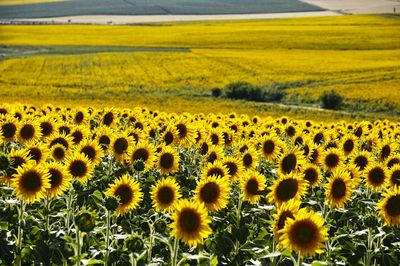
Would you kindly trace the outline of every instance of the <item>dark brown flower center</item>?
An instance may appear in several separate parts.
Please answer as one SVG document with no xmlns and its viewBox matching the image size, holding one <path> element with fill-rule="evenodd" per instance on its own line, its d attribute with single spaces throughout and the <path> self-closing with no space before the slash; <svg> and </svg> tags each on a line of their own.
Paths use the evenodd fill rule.
<svg viewBox="0 0 400 266">
<path fill-rule="evenodd" d="M 178 134 L 181 139 L 186 137 L 188 132 L 186 125 L 182 124 L 178 124 L 177 126 L 176 124 L 177 131 L 178 129 Z"/>
<path fill-rule="evenodd" d="M 354 141 L 352 140 L 346 140 L 343 145 L 343 149 L 345 153 L 350 153 L 354 148 Z"/>
<path fill-rule="evenodd" d="M 23 125 L 20 131 L 20 135 L 23 139 L 28 140 L 33 138 L 35 134 L 35 129 L 33 125 L 29 124 L 24 124 L 26 125 Z"/>
<path fill-rule="evenodd" d="M 132 156 L 133 161 L 139 160 L 143 160 L 141 161 L 146 162 L 148 160 L 149 156 L 149 152 L 144 148 L 140 148 L 136 150 L 135 151 Z"/>
<path fill-rule="evenodd" d="M 264 154 L 269 155 L 273 153 L 275 148 L 275 144 L 272 140 L 268 140 L 264 142 L 263 147 Z"/>
<path fill-rule="evenodd" d="M 391 177 L 391 183 L 395 185 L 400 186 L 400 170 L 396 170 L 392 172 Z"/>
<path fill-rule="evenodd" d="M 283 229 L 285 224 L 285 221 L 288 219 L 286 218 L 290 218 L 294 219 L 293 213 L 290 211 L 283 211 L 280 215 L 278 221 L 278 230 Z"/>
<path fill-rule="evenodd" d="M 224 163 L 224 166 L 226 166 L 228 170 L 229 175 L 234 176 L 236 175 L 238 171 L 238 167 L 236 163 L 232 162 L 228 162 Z"/>
<path fill-rule="evenodd" d="M 245 154 L 243 157 L 243 165 L 246 167 L 250 167 L 252 165 L 253 161 L 253 156 L 252 158 L 251 154 Z"/>
<path fill-rule="evenodd" d="M 70 172 L 72 176 L 80 178 L 86 175 L 88 170 L 87 166 L 85 162 L 81 160 L 75 160 L 71 162 L 69 166 L 69 172 Z"/>
<path fill-rule="evenodd" d="M 310 185 L 313 185 L 318 179 L 318 173 L 316 169 L 312 168 L 309 168 L 304 171 L 304 179 L 308 181 Z"/>
<path fill-rule="evenodd" d="M 259 187 L 259 185 L 257 179 L 253 178 L 247 181 L 246 188 L 246 192 L 251 195 L 257 195 Z"/>
<path fill-rule="evenodd" d="M 175 193 L 174 193 L 173 189 L 170 188 L 172 187 L 164 186 L 160 188 L 159 189 L 157 192 L 157 197 L 158 201 L 162 203 L 163 204 L 169 205 L 170 204 L 173 202 Z"/>
<path fill-rule="evenodd" d="M 368 174 L 368 179 L 374 186 L 378 186 L 382 184 L 383 183 L 385 179 L 385 175 L 384 170 L 380 167 L 375 167 L 370 170 Z"/>
<path fill-rule="evenodd" d="M 71 134 L 73 139 L 72 139 L 75 144 L 77 144 L 81 142 L 83 138 L 83 135 L 81 131 L 76 131 Z"/>
<path fill-rule="evenodd" d="M 81 150 L 82 153 L 87 156 L 89 160 L 93 161 L 94 160 L 96 156 L 96 152 L 95 148 L 89 145 L 88 146 L 84 146 Z"/>
<path fill-rule="evenodd" d="M 13 138 L 15 136 L 17 128 L 16 125 L 10 122 L 11 123 L 6 123 L 2 125 L 1 130 L 2 128 L 2 133 L 4 138 Z"/>
<path fill-rule="evenodd" d="M 169 132 L 166 132 L 164 136 L 164 140 L 166 144 L 167 145 L 171 144 L 174 140 L 174 136 L 172 132 L 168 131 Z"/>
<path fill-rule="evenodd" d="M 220 193 L 220 189 L 218 185 L 214 182 L 209 182 L 202 187 L 200 191 L 200 196 L 203 201 L 208 204 L 216 202 L 218 200 Z"/>
<path fill-rule="evenodd" d="M 336 199 L 342 199 L 346 194 L 346 185 L 344 181 L 342 179 L 338 178 L 339 179 L 335 179 L 333 183 L 332 182 L 331 193 L 332 197 Z"/>
<path fill-rule="evenodd" d="M 59 187 L 61 184 L 63 179 L 63 175 L 62 174 L 59 170 L 54 168 L 50 168 L 49 170 L 50 176 L 50 182 L 52 190 L 54 188 L 55 188 Z"/>
<path fill-rule="evenodd" d="M 169 153 L 165 153 L 161 155 L 160 160 L 160 164 L 163 169 L 171 169 L 173 167 L 174 163 L 174 158 L 173 154 Z"/>
<path fill-rule="evenodd" d="M 40 174 L 34 170 L 32 170 L 25 172 L 21 177 L 21 186 L 25 191 L 34 193 L 40 191 L 40 190 L 42 186 L 42 180 Z"/>
<path fill-rule="evenodd" d="M 297 180 L 292 178 L 287 178 L 289 179 L 282 180 L 278 185 L 276 190 L 276 194 L 277 198 L 281 201 L 287 201 L 293 198 L 297 194 L 298 190 L 298 182 Z"/>
<path fill-rule="evenodd" d="M 65 152 L 64 148 L 60 147 L 56 147 L 53 151 L 53 157 L 58 160 L 63 160 L 65 156 Z"/>
<path fill-rule="evenodd" d="M 221 169 L 217 167 L 214 167 L 210 169 L 207 172 L 207 176 L 211 176 L 213 175 L 221 177 L 225 176 L 224 175 L 224 171 Z"/>
<path fill-rule="evenodd" d="M 133 197 L 133 192 L 130 186 L 126 184 L 121 184 L 123 185 L 119 185 L 114 194 L 115 196 L 120 198 L 121 205 L 129 204 L 131 201 Z"/>
<path fill-rule="evenodd" d="M 389 215 L 392 216 L 399 216 L 400 214 L 400 195 L 395 195 L 391 197 L 390 197 L 387 202 L 386 206 L 386 210 Z"/>
<path fill-rule="evenodd" d="M 296 167 L 297 163 L 297 159 L 295 155 L 293 154 L 288 154 L 283 158 L 281 162 L 281 166 L 283 173 L 288 174 L 293 171 Z"/>
<path fill-rule="evenodd" d="M 314 222 L 307 220 L 301 220 L 303 221 L 298 221 L 294 224 L 289 233 L 289 237 L 292 242 L 299 246 L 303 247 L 307 247 L 314 246 L 316 241 L 317 241 L 318 235 L 318 229 Z"/>
<path fill-rule="evenodd" d="M 190 234 L 198 232 L 200 227 L 201 221 L 201 217 L 200 216 L 195 210 L 187 208 L 187 209 L 182 210 L 179 216 L 178 221 L 179 226 L 182 230 L 184 232 L 188 234 Z"/>
<path fill-rule="evenodd" d="M 333 168 L 337 166 L 338 166 L 339 162 L 339 157 L 338 155 L 334 153 L 332 153 L 328 154 L 325 158 L 325 163 L 328 168 Z"/>
<path fill-rule="evenodd" d="M 114 143 L 114 149 L 115 153 L 120 154 L 122 154 L 127 150 L 128 146 L 128 142 L 126 138 L 120 137 L 122 138 L 118 138 Z"/>
<path fill-rule="evenodd" d="M 364 170 L 368 163 L 368 159 L 364 156 L 362 155 L 355 157 L 354 163 L 361 169 L 359 170 Z"/>
<path fill-rule="evenodd" d="M 107 125 L 107 126 L 111 125 L 114 119 L 114 114 L 111 112 L 106 113 L 103 117 L 103 124 Z"/>
</svg>

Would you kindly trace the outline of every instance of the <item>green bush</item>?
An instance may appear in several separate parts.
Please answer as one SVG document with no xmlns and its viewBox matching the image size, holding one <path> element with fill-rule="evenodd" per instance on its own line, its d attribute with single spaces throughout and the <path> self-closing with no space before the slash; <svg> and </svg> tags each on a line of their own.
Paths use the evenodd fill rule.
<svg viewBox="0 0 400 266">
<path fill-rule="evenodd" d="M 337 92 L 333 90 L 329 91 L 327 91 L 323 92 L 320 98 L 321 103 L 323 108 L 325 109 L 329 109 L 336 110 L 340 109 L 343 103 L 343 97 Z"/>
<path fill-rule="evenodd" d="M 250 83 L 242 81 L 238 81 L 240 82 L 236 82 L 228 84 L 225 89 L 225 97 L 232 99 L 241 99 L 250 101 L 265 102 L 274 102 L 279 101 L 283 98 L 285 94 L 283 90 L 278 89 L 274 88 L 268 88 L 260 86 L 256 86 Z"/>
</svg>

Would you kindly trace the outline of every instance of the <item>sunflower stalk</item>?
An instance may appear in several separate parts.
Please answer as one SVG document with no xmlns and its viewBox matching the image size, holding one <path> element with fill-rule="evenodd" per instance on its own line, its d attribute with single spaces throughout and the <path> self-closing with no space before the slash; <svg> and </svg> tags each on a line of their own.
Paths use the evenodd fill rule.
<svg viewBox="0 0 400 266">
<path fill-rule="evenodd" d="M 148 264 L 150 264 L 152 260 L 152 250 L 154 239 L 154 225 L 153 223 L 149 223 L 148 222 L 150 231 L 149 242 L 148 253 L 147 260 Z"/>
<path fill-rule="evenodd" d="M 112 211 L 108 210 L 106 212 L 106 248 L 105 261 L 105 265 L 108 265 L 109 256 L 110 252 L 110 227 L 111 221 L 110 223 L 111 217 L 111 212 Z"/>
<path fill-rule="evenodd" d="M 171 266 L 175 266 L 179 265 L 177 263 L 178 255 L 179 245 L 179 241 L 175 236 L 174 241 L 171 251 Z"/>
<path fill-rule="evenodd" d="M 81 242 L 82 244 L 81 238 L 81 234 L 79 229 L 76 225 L 75 230 L 76 228 L 76 255 L 77 259 L 76 261 L 76 265 L 79 266 L 81 265 Z"/>
<path fill-rule="evenodd" d="M 22 200 L 20 200 L 20 204 L 18 208 L 18 220 L 17 239 L 16 246 L 17 248 L 16 253 L 15 264 L 16 266 L 20 266 L 22 262 L 22 256 L 21 258 L 22 249 L 23 229 L 22 227 L 23 223 L 24 207 L 25 209 L 24 201 Z"/>
<path fill-rule="evenodd" d="M 51 201 L 48 195 L 45 199 L 45 205 L 44 203 L 45 209 L 45 220 L 44 229 L 47 234 L 49 231 L 49 215 L 50 211 Z"/>
<path fill-rule="evenodd" d="M 241 218 L 242 200 L 242 195 L 239 191 L 238 196 L 238 202 L 236 216 L 236 228 L 239 229 L 240 227 Z M 239 240 L 236 240 L 235 243 L 234 250 L 235 254 L 234 252 L 235 258 L 238 254 L 240 249 L 240 244 Z"/>
</svg>

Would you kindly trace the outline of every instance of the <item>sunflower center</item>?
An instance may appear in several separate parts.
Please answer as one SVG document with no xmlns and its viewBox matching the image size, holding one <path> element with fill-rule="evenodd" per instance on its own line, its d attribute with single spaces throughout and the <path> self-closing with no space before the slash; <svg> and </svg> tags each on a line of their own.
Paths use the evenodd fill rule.
<svg viewBox="0 0 400 266">
<path fill-rule="evenodd" d="M 354 142 L 351 140 L 346 140 L 343 145 L 343 149 L 346 153 L 350 153 L 354 148 Z"/>
<path fill-rule="evenodd" d="M 61 172 L 58 169 L 52 168 L 50 169 L 49 170 L 50 176 L 50 180 L 51 188 L 55 188 L 61 185 L 62 181 L 62 177 L 63 177 Z"/>
<path fill-rule="evenodd" d="M 218 157 L 217 156 L 216 152 L 211 152 L 208 157 L 208 161 L 207 159 L 208 162 L 212 163 L 217 160 Z"/>
<path fill-rule="evenodd" d="M 387 202 L 386 207 L 387 213 L 391 216 L 396 216 L 400 215 L 400 195 L 393 195 L 395 196 L 390 197 Z"/>
<path fill-rule="evenodd" d="M 12 167 L 11 167 L 6 170 L 7 176 L 12 177 L 12 175 L 16 174 L 17 173 L 16 169 L 21 166 L 25 163 L 26 163 L 26 160 L 23 158 L 19 156 L 15 156 L 10 158 L 12 163 L 11 164 Z"/>
<path fill-rule="evenodd" d="M 29 124 L 27 124 L 23 126 L 20 131 L 20 134 L 22 138 L 27 140 L 33 138 L 35 133 L 35 129 L 33 125 Z"/>
<path fill-rule="evenodd" d="M 273 141 L 269 140 L 268 140 L 266 141 L 265 141 L 263 145 L 263 149 L 264 153 L 268 155 L 273 153 L 275 148 L 275 145 Z"/>
<path fill-rule="evenodd" d="M 287 201 L 291 199 L 297 194 L 298 190 L 298 182 L 296 179 L 290 178 L 288 179 L 286 179 L 280 182 L 276 190 L 276 194 L 280 201 Z"/>
<path fill-rule="evenodd" d="M 73 138 L 73 141 L 75 144 L 81 142 L 83 138 L 83 136 L 82 132 L 78 131 L 76 131 L 71 134 Z"/>
<path fill-rule="evenodd" d="M 293 213 L 290 211 L 283 211 L 280 215 L 278 221 L 278 230 L 283 229 L 285 224 L 285 221 L 288 219 L 286 218 L 290 218 L 294 219 Z"/>
<path fill-rule="evenodd" d="M 177 126 L 176 124 L 176 127 L 178 131 L 179 136 L 180 138 L 184 138 L 186 137 L 188 132 L 187 129 L 186 125 L 182 124 L 178 124 Z"/>
<path fill-rule="evenodd" d="M 34 193 L 39 191 L 40 190 L 42 186 L 42 182 L 40 174 L 34 170 L 30 170 L 32 171 L 25 172 L 21 177 L 21 187 L 26 191 Z"/>
<path fill-rule="evenodd" d="M 29 149 L 29 154 L 31 158 L 37 162 L 39 162 L 40 161 L 42 157 L 42 153 L 40 149 L 35 147 Z"/>
<path fill-rule="evenodd" d="M 15 125 L 12 123 L 5 123 L 7 124 L 3 124 L 2 127 L 3 136 L 6 138 L 11 138 L 15 136 L 16 130 L 17 130 L 16 125 Z"/>
<path fill-rule="evenodd" d="M 248 150 L 248 146 L 246 145 L 244 145 L 239 149 L 240 153 L 243 153 L 247 151 Z"/>
<path fill-rule="evenodd" d="M 365 170 L 363 169 L 367 166 L 368 162 L 368 159 L 364 156 L 357 156 L 354 161 L 356 165 L 361 169 L 359 170 Z"/>
<path fill-rule="evenodd" d="M 330 167 L 328 168 L 333 168 L 337 166 L 339 163 L 339 156 L 337 154 L 331 153 L 327 155 L 325 159 L 326 166 Z"/>
<path fill-rule="evenodd" d="M 161 167 L 165 169 L 169 169 L 173 167 L 174 161 L 174 157 L 173 155 L 169 153 L 166 153 L 161 155 L 160 162 Z"/>
<path fill-rule="evenodd" d="M 59 137 L 54 139 L 53 139 L 50 144 L 49 146 L 51 147 L 57 144 L 59 144 L 63 145 L 67 150 L 69 146 L 69 145 L 67 140 L 61 137 Z"/>
<path fill-rule="evenodd" d="M 213 168 L 212 168 L 207 172 L 207 176 L 211 176 L 213 175 L 223 177 L 224 175 L 224 171 L 222 169 L 215 167 Z"/>
<path fill-rule="evenodd" d="M 259 185 L 257 180 L 254 178 L 249 180 L 248 179 L 246 186 L 246 190 L 248 194 L 252 195 L 256 195 L 258 192 Z"/>
<path fill-rule="evenodd" d="M 144 148 L 140 148 L 138 149 L 134 152 L 132 157 L 133 161 L 139 160 L 143 160 L 141 161 L 145 162 L 148 160 L 149 156 L 149 155 L 148 151 Z"/>
<path fill-rule="evenodd" d="M 211 141 L 213 145 L 217 145 L 219 142 L 219 138 L 217 134 L 212 134 L 211 137 Z"/>
<path fill-rule="evenodd" d="M 56 159 L 61 160 L 65 157 L 65 150 L 61 147 L 56 147 L 53 151 L 53 155 Z"/>
<path fill-rule="evenodd" d="M 95 151 L 94 147 L 90 146 L 86 146 L 82 148 L 81 152 L 87 156 L 89 158 L 87 159 L 93 160 L 96 156 L 96 149 Z"/>
<path fill-rule="evenodd" d="M 207 154 L 209 148 L 207 143 L 206 142 L 202 142 L 204 143 L 202 144 L 200 150 L 200 154 L 203 155 Z"/>
<path fill-rule="evenodd" d="M 391 149 L 389 145 L 386 145 L 382 148 L 381 153 L 381 157 L 382 159 L 386 159 L 390 154 L 391 153 Z"/>
<path fill-rule="evenodd" d="M 171 144 L 174 140 L 174 138 L 173 133 L 168 131 L 169 132 L 166 132 L 164 136 L 164 140 L 166 144 L 167 145 Z"/>
<path fill-rule="evenodd" d="M 388 168 L 390 168 L 396 164 L 400 164 L 400 159 L 398 158 L 393 158 L 389 160 L 387 164 Z"/>
<path fill-rule="evenodd" d="M 53 127 L 51 123 L 47 122 L 42 122 L 40 125 L 42 135 L 45 136 L 49 136 L 53 131 Z"/>
<path fill-rule="evenodd" d="M 84 114 L 80 111 L 76 113 L 75 117 L 75 121 L 79 124 L 83 121 L 84 117 Z"/>
<path fill-rule="evenodd" d="M 335 179 L 332 185 L 331 191 L 333 198 L 338 199 L 340 199 L 344 197 L 346 193 L 346 186 L 345 182 L 341 179 Z"/>
<path fill-rule="evenodd" d="M 400 170 L 396 170 L 392 172 L 391 177 L 391 182 L 395 185 L 400 186 Z"/>
<path fill-rule="evenodd" d="M 111 140 L 110 139 L 107 135 L 104 135 L 100 137 L 99 140 L 99 144 L 102 145 L 103 149 L 110 144 Z"/>
<path fill-rule="evenodd" d="M 88 168 L 87 170 L 87 166 L 85 162 L 81 160 L 76 160 L 72 162 L 69 167 L 69 172 L 75 177 L 82 177 L 86 175 Z"/>
<path fill-rule="evenodd" d="M 170 187 L 166 186 L 162 187 L 158 190 L 157 195 L 158 201 L 159 201 L 163 204 L 168 204 L 168 205 L 172 203 L 174 198 L 174 192 Z"/>
<path fill-rule="evenodd" d="M 316 243 L 316 239 L 318 236 L 318 229 L 315 224 L 311 221 L 307 220 L 301 220 L 303 221 L 298 221 L 294 224 L 292 229 L 289 233 L 290 238 L 296 245 L 304 247 L 305 246 L 310 246 Z"/>
<path fill-rule="evenodd" d="M 238 166 L 235 163 L 231 162 L 226 162 L 224 165 L 227 167 L 229 175 L 234 176 L 235 176 L 238 170 Z"/>
<path fill-rule="evenodd" d="M 304 156 L 306 156 L 310 153 L 310 149 L 308 145 L 305 145 L 303 148 L 303 152 Z"/>
<path fill-rule="evenodd" d="M 125 152 L 127 150 L 128 146 L 128 141 L 124 138 L 119 138 L 115 141 L 114 145 L 114 149 L 117 154 L 121 154 Z"/>
<path fill-rule="evenodd" d="M 251 166 L 252 162 L 253 164 L 253 159 L 251 155 L 249 154 L 245 154 L 243 158 L 243 163 L 245 167 L 247 167 Z"/>
<path fill-rule="evenodd" d="M 209 182 L 202 187 L 200 191 L 200 196 L 202 200 L 206 203 L 213 203 L 217 201 L 219 197 L 220 193 L 220 189 L 218 185 L 214 182 Z"/>
<path fill-rule="evenodd" d="M 321 144 L 324 138 L 324 135 L 321 133 L 317 133 L 314 138 L 313 142 L 316 144 Z"/>
<path fill-rule="evenodd" d="M 288 174 L 288 173 L 292 172 L 295 168 L 297 163 L 297 159 L 295 155 L 294 154 L 290 154 L 286 156 L 285 156 L 282 161 L 281 164 L 283 172 Z"/>
<path fill-rule="evenodd" d="M 318 158 L 319 158 L 319 154 L 317 150 L 313 150 L 310 157 L 310 161 L 313 163 L 317 162 Z"/>
<path fill-rule="evenodd" d="M 59 133 L 67 135 L 69 135 L 71 130 L 68 126 L 61 126 L 59 129 Z"/>
<path fill-rule="evenodd" d="M 317 171 L 313 168 L 309 168 L 305 170 L 304 174 L 305 174 L 304 178 L 310 183 L 310 185 L 314 184 L 317 180 L 318 179 L 318 175 Z"/>
<path fill-rule="evenodd" d="M 121 184 L 123 185 L 119 185 L 114 194 L 115 196 L 120 198 L 120 201 L 122 205 L 128 204 L 132 199 L 133 197 L 133 192 L 130 186 L 125 184 Z"/>
<path fill-rule="evenodd" d="M 368 178 L 371 183 L 375 185 L 379 185 L 383 183 L 385 178 L 385 174 L 384 171 L 380 167 L 376 167 L 376 168 L 371 169 L 368 174 Z"/>
<path fill-rule="evenodd" d="M 201 221 L 201 217 L 199 215 L 195 210 L 191 209 L 185 209 L 181 211 L 181 212 L 178 219 L 178 223 L 181 229 L 186 233 L 190 234 L 195 233 L 199 231 Z"/>
<path fill-rule="evenodd" d="M 103 120 L 103 124 L 107 125 L 107 126 L 111 125 L 112 121 L 113 123 L 114 118 L 114 114 L 112 112 L 108 112 L 108 113 L 104 115 Z"/>
</svg>

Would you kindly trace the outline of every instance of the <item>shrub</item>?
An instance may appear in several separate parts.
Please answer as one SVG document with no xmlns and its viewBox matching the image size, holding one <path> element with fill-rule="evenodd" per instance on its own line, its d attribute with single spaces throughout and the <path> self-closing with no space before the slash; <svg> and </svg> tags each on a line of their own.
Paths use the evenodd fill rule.
<svg viewBox="0 0 400 266">
<path fill-rule="evenodd" d="M 323 108 L 327 109 L 331 109 L 336 110 L 340 109 L 343 102 L 343 98 L 340 94 L 333 90 L 329 91 L 327 91 L 323 92 L 320 98 L 321 102 Z"/>
<path fill-rule="evenodd" d="M 225 89 L 225 94 L 227 98 L 236 99 L 242 99 L 251 101 L 264 102 L 271 102 L 280 101 L 283 97 L 285 95 L 283 91 L 279 89 L 273 88 L 267 88 L 253 85 L 247 82 L 241 81 L 228 84 Z"/>
<path fill-rule="evenodd" d="M 215 97 L 220 97 L 222 94 L 222 89 L 218 88 L 214 88 L 213 90 L 212 88 L 212 96 Z"/>
<path fill-rule="evenodd" d="M 275 88 L 269 88 L 271 89 L 266 89 L 264 92 L 264 101 L 271 102 L 277 102 L 281 101 L 284 96 L 285 96 L 285 92 L 283 90 Z"/>
</svg>

